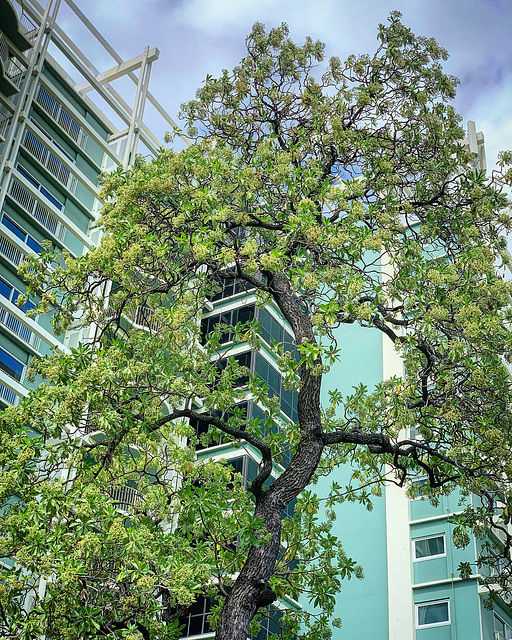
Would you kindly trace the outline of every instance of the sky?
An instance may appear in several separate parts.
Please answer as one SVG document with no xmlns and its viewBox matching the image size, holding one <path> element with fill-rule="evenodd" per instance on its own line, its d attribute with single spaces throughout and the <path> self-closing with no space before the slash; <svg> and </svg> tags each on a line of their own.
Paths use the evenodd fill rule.
<svg viewBox="0 0 512 640">
<path fill-rule="evenodd" d="M 473 120 L 485 136 L 488 166 L 493 167 L 499 150 L 512 148 L 512 0 L 315 0 L 169 0 L 75 0 L 78 6 L 125 60 L 142 53 L 146 45 L 159 48 L 160 57 L 152 66 L 150 91 L 177 121 L 180 104 L 192 98 L 208 73 L 216 77 L 224 68 L 231 69 L 244 55 L 244 41 L 254 22 L 262 22 L 269 28 L 285 22 L 289 25 L 292 38 L 299 43 L 308 35 L 325 43 L 327 56 L 335 55 L 343 59 L 353 53 L 372 53 L 376 46 L 377 25 L 386 21 L 391 10 L 401 10 L 404 23 L 418 35 L 432 36 L 451 54 L 444 70 L 461 79 L 454 105 L 465 121 Z M 59 23 L 101 71 L 113 66 L 113 60 L 93 42 L 63 2 Z M 149 108 L 145 117 L 160 138 L 166 127 Z M 117 81 L 121 90 L 123 81 Z"/>
</svg>

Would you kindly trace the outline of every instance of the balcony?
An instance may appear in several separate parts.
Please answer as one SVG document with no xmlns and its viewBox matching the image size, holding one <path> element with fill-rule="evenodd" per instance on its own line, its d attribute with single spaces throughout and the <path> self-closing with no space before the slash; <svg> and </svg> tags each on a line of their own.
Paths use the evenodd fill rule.
<svg viewBox="0 0 512 640">
<path fill-rule="evenodd" d="M 31 130 L 26 129 L 23 138 L 22 147 L 61 184 L 73 194 L 75 193 L 77 184 L 77 179 L 71 172 L 48 148 Z"/>
<path fill-rule="evenodd" d="M 35 101 L 41 108 L 82 150 L 85 149 L 88 137 L 86 133 L 78 123 L 59 102 L 44 86 L 40 85 L 36 95 Z"/>
<path fill-rule="evenodd" d="M 0 90 L 8 97 L 19 92 L 26 70 L 22 63 L 16 58 L 12 56 L 10 51 L 4 34 L 0 32 L 0 65 L 1 69 L 0 78 Z"/>
<path fill-rule="evenodd" d="M 29 16 L 25 11 L 21 3 L 16 1 L 12 2 L 8 0 L 0 0 L 0 23 L 2 26 L 2 30 L 13 43 L 22 51 L 26 51 L 32 47 L 38 32 L 38 26 Z"/>
<path fill-rule="evenodd" d="M 122 313 L 122 317 L 128 321 L 131 324 L 137 328 L 148 329 L 151 331 L 158 331 L 161 325 L 161 324 L 154 319 L 154 311 L 145 305 L 141 305 Z M 108 311 L 108 317 L 111 318 L 117 316 L 118 312 L 113 307 L 109 306 Z"/>
<path fill-rule="evenodd" d="M 19 267 L 26 254 L 19 249 L 14 242 L 12 242 L 10 238 L 6 237 L 6 235 L 0 234 L 0 255 L 7 259 L 7 261 L 17 268 Z"/>
<path fill-rule="evenodd" d="M 108 488 L 107 493 L 114 502 L 115 508 L 124 511 L 131 507 L 135 507 L 142 502 L 142 495 L 136 488 L 129 486 L 125 486 L 121 487 Z"/>
<path fill-rule="evenodd" d="M 10 389 L 1 383 L 0 384 L 0 400 L 4 402 L 5 404 L 10 405 L 16 406 L 19 402 L 19 397 Z"/>
<path fill-rule="evenodd" d="M 6 140 L 8 128 L 12 120 L 12 113 L 11 113 L 0 104 L 0 143 Z"/>
<path fill-rule="evenodd" d="M 8 194 L 23 210 L 33 217 L 60 242 L 63 240 L 66 229 L 60 222 L 55 214 L 51 211 L 50 207 L 43 204 L 31 194 L 28 188 L 22 183 L 22 179 L 18 179 L 12 178 L 9 187 Z"/>
<path fill-rule="evenodd" d="M 37 351 L 39 350 L 40 344 L 40 338 L 33 333 L 23 322 L 12 314 L 2 305 L 2 301 L 0 299 L 0 325 L 4 327 L 9 331 L 17 336 L 21 340 Z"/>
</svg>

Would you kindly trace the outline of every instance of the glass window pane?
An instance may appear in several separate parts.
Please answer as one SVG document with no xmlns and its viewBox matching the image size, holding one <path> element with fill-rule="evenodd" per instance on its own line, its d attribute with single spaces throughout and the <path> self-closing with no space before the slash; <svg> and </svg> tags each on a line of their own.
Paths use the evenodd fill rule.
<svg viewBox="0 0 512 640">
<path fill-rule="evenodd" d="M 42 252 L 42 248 L 40 244 L 34 240 L 31 236 L 27 235 L 26 242 L 27 246 L 37 253 L 41 253 Z"/>
<path fill-rule="evenodd" d="M 415 541 L 415 554 L 417 559 L 422 558 L 444 554 L 445 551 L 444 538 L 443 536 L 436 536 L 428 539 L 420 540 Z"/>
<path fill-rule="evenodd" d="M 22 310 L 26 313 L 26 312 L 35 308 L 35 306 L 32 302 L 27 301 L 24 305 L 19 308 Z M 16 303 L 17 300 L 21 294 L 18 290 L 14 290 L 12 297 L 12 302 Z"/>
<path fill-rule="evenodd" d="M 12 292 L 13 288 L 4 281 L 4 280 L 0 279 L 0 295 L 7 299 L 10 299 L 10 296 Z"/>
<path fill-rule="evenodd" d="M 43 187 L 41 185 L 40 190 L 40 191 L 54 206 L 60 210 L 62 210 L 63 206 L 54 196 Z"/>
<path fill-rule="evenodd" d="M 448 602 L 441 602 L 437 603 L 433 603 L 418 607 L 418 625 L 421 626 L 425 625 L 438 624 L 449 621 L 449 615 Z"/>
<path fill-rule="evenodd" d="M 17 168 L 18 172 L 22 175 L 33 185 L 37 188 L 40 186 L 38 182 L 20 165 L 18 165 Z"/>
<path fill-rule="evenodd" d="M 11 220 L 4 215 L 2 219 L 2 224 L 12 232 L 16 236 L 23 241 L 25 241 L 26 233 Z"/>
<path fill-rule="evenodd" d="M 250 306 L 248 307 L 242 307 L 238 309 L 234 315 L 233 324 L 237 324 L 238 322 L 242 323 L 246 323 L 250 321 L 254 318 L 254 314 L 255 306 Z"/>
<path fill-rule="evenodd" d="M 0 348 L 0 368 L 11 377 L 20 382 L 22 376 L 24 365 L 14 358 L 4 350 Z"/>
</svg>

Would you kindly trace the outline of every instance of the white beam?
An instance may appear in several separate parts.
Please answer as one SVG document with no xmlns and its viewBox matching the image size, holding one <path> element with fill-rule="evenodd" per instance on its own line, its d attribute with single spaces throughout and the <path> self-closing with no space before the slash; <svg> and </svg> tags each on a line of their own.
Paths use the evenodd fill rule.
<svg viewBox="0 0 512 640">
<path fill-rule="evenodd" d="M 106 71 L 96 75 L 96 80 L 101 84 L 108 84 L 129 73 L 141 67 L 142 64 L 145 58 L 145 54 L 143 53 Z M 82 94 L 92 91 L 94 88 L 89 82 L 85 81 L 73 87 Z M 147 62 L 150 63 L 158 59 L 159 55 L 159 51 L 156 47 L 148 51 Z"/>
</svg>

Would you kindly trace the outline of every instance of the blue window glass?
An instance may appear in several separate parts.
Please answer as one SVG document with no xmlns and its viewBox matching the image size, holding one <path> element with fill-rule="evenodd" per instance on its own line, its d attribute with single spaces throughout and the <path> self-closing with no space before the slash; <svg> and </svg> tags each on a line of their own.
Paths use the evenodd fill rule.
<svg viewBox="0 0 512 640">
<path fill-rule="evenodd" d="M 11 299 L 10 298 L 13 288 L 0 278 L 0 295 L 7 299 Z"/>
<path fill-rule="evenodd" d="M 35 308 L 34 304 L 28 301 L 25 304 L 19 308 L 25 312 L 25 313 Z M 12 298 L 12 302 L 15 303 L 21 294 L 18 290 L 14 290 Z"/>
<path fill-rule="evenodd" d="M 17 170 L 18 172 L 25 177 L 26 181 L 27 180 L 37 188 L 41 187 L 40 186 L 38 182 L 20 165 L 18 163 Z"/>
<path fill-rule="evenodd" d="M 62 210 L 63 206 L 57 199 L 42 186 L 41 185 L 40 190 L 40 191 L 54 206 L 60 210 Z"/>
<path fill-rule="evenodd" d="M 12 221 L 4 215 L 2 219 L 2 224 L 8 228 L 13 234 L 23 241 L 25 241 L 26 233 Z"/>
<path fill-rule="evenodd" d="M 41 253 L 42 252 L 42 248 L 40 244 L 33 239 L 32 237 L 27 235 L 26 242 L 27 246 L 28 246 L 34 251 L 37 253 Z"/>
<path fill-rule="evenodd" d="M 22 376 L 24 365 L 1 348 L 0 349 L 0 369 L 4 371 L 8 375 L 18 381 L 20 381 Z"/>
<path fill-rule="evenodd" d="M 75 161 L 75 159 L 67 152 L 53 139 L 52 140 L 55 145 L 70 161 L 74 163 Z"/>
</svg>

